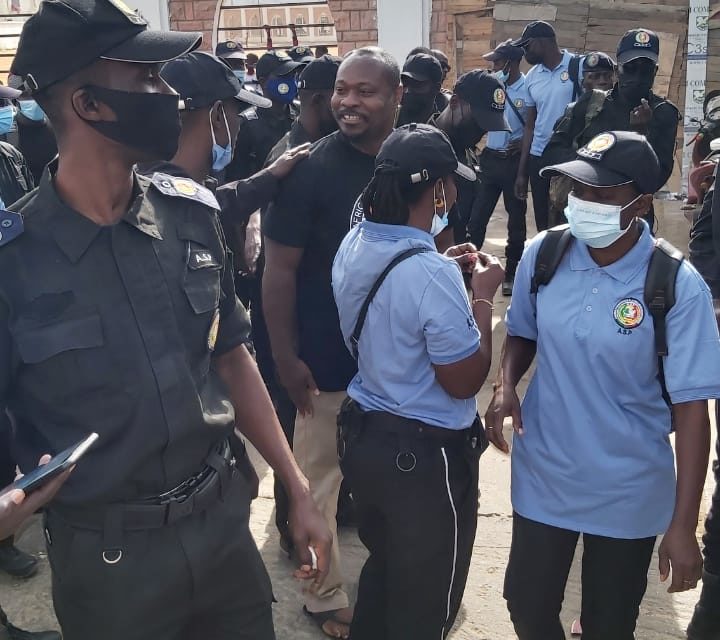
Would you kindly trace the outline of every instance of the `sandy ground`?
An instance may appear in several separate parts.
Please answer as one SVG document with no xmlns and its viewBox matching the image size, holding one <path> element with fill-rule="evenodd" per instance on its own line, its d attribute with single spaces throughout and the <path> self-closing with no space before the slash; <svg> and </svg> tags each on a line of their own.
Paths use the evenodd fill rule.
<svg viewBox="0 0 720 640">
<path fill-rule="evenodd" d="M 470 575 L 462 610 L 451 638 L 455 640 L 506 640 L 515 638 L 502 595 L 503 576 L 509 549 L 511 528 L 511 508 L 509 496 L 510 462 L 508 457 L 491 448 L 483 457 L 481 463 L 481 500 L 478 513 L 478 532 Z M 262 480 L 260 496 L 253 504 L 251 528 L 272 577 L 276 598 L 275 617 L 278 640 L 310 640 L 324 637 L 301 612 L 301 600 L 298 588 L 291 576 L 292 566 L 279 550 L 278 537 L 273 522 L 272 474 L 263 461 L 258 459 L 257 464 Z M 37 522 L 33 522 L 20 537 L 19 546 L 41 558 L 39 575 L 26 582 L 0 575 L 0 601 L 15 624 L 31 630 L 57 628 L 52 609 L 49 585 L 50 572 L 44 552 L 41 532 Z M 682 638 L 699 591 L 670 596 L 659 582 L 656 557 L 652 564 L 647 594 L 642 608 L 637 635 L 638 640 L 674 640 Z M 688 224 L 677 203 L 656 202 L 660 224 L 659 234 L 683 249 L 687 246 Z M 364 548 L 353 531 L 343 530 L 340 537 L 345 569 L 350 590 L 354 593 L 358 575 L 365 557 Z M 563 616 L 568 630 L 571 621 L 579 612 L 579 549 L 567 591 Z M 492 221 L 485 249 L 503 255 L 506 216 L 500 206 Z M 508 300 L 498 295 L 494 331 L 495 362 L 504 334 L 502 321 Z M 483 412 L 489 400 L 489 388 L 479 394 L 479 406 Z M 708 475 L 703 511 L 708 507 L 713 484 Z"/>
</svg>

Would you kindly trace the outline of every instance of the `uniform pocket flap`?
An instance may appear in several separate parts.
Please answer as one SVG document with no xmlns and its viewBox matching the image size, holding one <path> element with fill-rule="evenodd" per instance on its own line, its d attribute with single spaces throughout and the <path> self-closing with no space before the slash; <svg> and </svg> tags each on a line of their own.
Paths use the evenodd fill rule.
<svg viewBox="0 0 720 640">
<path fill-rule="evenodd" d="M 63 352 L 79 349 L 98 347 L 103 345 L 104 341 L 100 316 L 96 314 L 88 316 L 66 319 L 50 324 L 32 326 L 20 323 L 14 327 L 12 332 L 18 347 L 19 353 L 24 363 L 33 364 L 41 362 Z"/>
</svg>

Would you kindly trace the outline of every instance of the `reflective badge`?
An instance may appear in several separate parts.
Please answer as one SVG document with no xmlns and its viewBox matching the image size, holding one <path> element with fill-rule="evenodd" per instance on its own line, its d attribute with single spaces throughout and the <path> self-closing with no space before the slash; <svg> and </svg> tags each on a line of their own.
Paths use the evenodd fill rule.
<svg viewBox="0 0 720 640">
<path fill-rule="evenodd" d="M 227 43 L 226 41 L 225 47 L 230 50 L 238 48 L 236 42 L 232 41 L 228 41 Z"/>
<path fill-rule="evenodd" d="M 290 90 L 289 84 L 285 83 L 280 83 L 277 87 L 278 92 L 280 95 L 284 95 L 288 93 Z"/>
<path fill-rule="evenodd" d="M 644 47 L 648 46 L 651 38 L 650 34 L 644 31 L 639 31 L 636 35 L 635 39 L 636 41 L 636 46 Z"/>
<path fill-rule="evenodd" d="M 19 214 L 8 210 L 0 209 L 0 246 L 4 246 L 22 234 L 24 230 L 24 225 L 22 216 Z"/>
<path fill-rule="evenodd" d="M 198 185 L 190 180 L 178 179 L 173 180 L 173 185 L 177 192 L 183 195 L 190 196 L 194 196 L 198 191 Z"/>
<path fill-rule="evenodd" d="M 523 108 L 525 103 L 524 102 L 522 99 L 519 98 L 515 101 L 514 105 L 515 103 L 516 108 L 520 109 Z"/>
<path fill-rule="evenodd" d="M 493 109 L 504 110 L 506 98 L 505 92 L 500 88 L 496 88 L 493 94 L 493 101 L 491 105 Z"/>
<path fill-rule="evenodd" d="M 569 80 L 569 75 L 568 71 L 563 71 L 560 76 L 561 81 L 565 82 L 565 81 Z"/>
<path fill-rule="evenodd" d="M 592 54 L 586 57 L 585 64 L 588 67 L 596 67 L 599 61 L 599 56 L 596 54 Z"/>
<path fill-rule="evenodd" d="M 216 310 L 209 331 L 207 341 L 209 351 L 214 351 L 218 335 L 220 320 L 220 314 L 219 310 Z"/>
<path fill-rule="evenodd" d="M 643 305 L 637 300 L 632 298 L 628 298 L 620 301 L 615 307 L 613 314 L 616 323 L 623 329 L 634 329 L 641 325 L 644 318 L 645 313 Z"/>
<path fill-rule="evenodd" d="M 605 153 L 614 146 L 616 142 L 616 138 L 614 134 L 608 132 L 599 135 L 590 140 L 586 145 L 576 152 L 579 156 L 595 160 L 601 160 Z"/>
</svg>

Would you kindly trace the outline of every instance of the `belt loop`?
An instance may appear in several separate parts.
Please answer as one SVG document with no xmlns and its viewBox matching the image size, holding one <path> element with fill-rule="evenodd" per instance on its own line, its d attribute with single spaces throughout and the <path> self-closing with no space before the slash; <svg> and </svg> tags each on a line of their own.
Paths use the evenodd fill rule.
<svg viewBox="0 0 720 640">
<path fill-rule="evenodd" d="M 119 563 L 123 556 L 123 505 L 111 505 L 105 510 L 103 534 L 103 546 L 102 557 L 104 562 L 109 565 L 114 565 Z"/>
</svg>

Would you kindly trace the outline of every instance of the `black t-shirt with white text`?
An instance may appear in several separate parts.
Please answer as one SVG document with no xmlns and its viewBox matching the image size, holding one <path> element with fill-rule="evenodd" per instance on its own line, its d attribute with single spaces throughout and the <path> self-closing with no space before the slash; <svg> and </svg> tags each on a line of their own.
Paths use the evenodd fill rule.
<svg viewBox="0 0 720 640">
<path fill-rule="evenodd" d="M 263 234 L 281 245 L 305 249 L 298 269 L 296 306 L 300 358 L 308 365 L 320 390 L 330 392 L 344 390 L 357 371 L 357 365 L 344 344 L 331 285 L 332 263 L 341 242 L 353 224 L 362 219 L 359 197 L 374 174 L 374 157 L 358 151 L 338 130 L 314 144 L 308 158 L 299 164 L 283 182 L 278 195 L 263 218 Z"/>
</svg>

